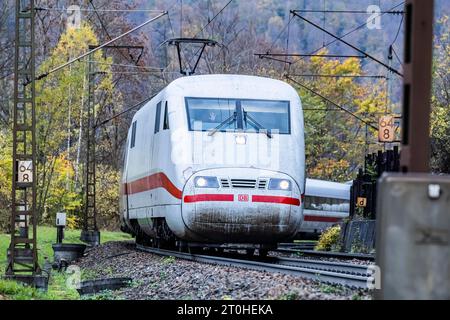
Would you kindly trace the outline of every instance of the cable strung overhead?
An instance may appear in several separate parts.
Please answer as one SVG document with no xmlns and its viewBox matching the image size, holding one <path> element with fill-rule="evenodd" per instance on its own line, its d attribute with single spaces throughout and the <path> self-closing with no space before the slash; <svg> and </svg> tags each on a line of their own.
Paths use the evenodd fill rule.
<svg viewBox="0 0 450 320">
<path fill-rule="evenodd" d="M 312 51 L 310 54 L 314 54 L 325 48 L 326 48 L 333 44 L 339 40 L 344 38 L 357 31 L 367 26 L 368 22 L 368 21 L 352 29 L 341 36 L 340 35 L 338 39 L 334 39 L 325 44 L 318 48 Z M 273 60 L 281 62 L 286 63 L 290 66 L 295 64 L 303 60 L 304 56 L 299 59 L 295 61 L 289 61 L 278 59 L 268 56 L 260 56 L 261 59 L 266 59 Z M 392 7 L 388 10 L 377 14 L 375 17 L 380 17 L 390 12 L 394 12 L 395 9 L 402 5 L 404 5 L 404 1 Z M 288 26 L 286 26 L 278 36 L 277 38 L 279 38 L 286 28 Z M 274 44 L 273 44 L 268 52 L 270 52 Z M 291 19 L 290 18 L 288 25 L 291 21 Z"/>
<path fill-rule="evenodd" d="M 335 102 L 326 97 L 314 90 L 297 81 L 293 79 L 288 75 L 286 75 L 285 78 L 303 88 L 309 91 L 323 99 L 323 100 L 328 102 L 350 115 L 358 120 L 362 122 L 371 128 L 377 131 L 380 130 L 375 126 L 371 123 L 366 120 L 355 114 L 349 110 L 341 106 Z M 327 110 L 322 110 L 325 111 Z"/>
<path fill-rule="evenodd" d="M 299 18 L 304 21 L 325 33 L 336 39 L 336 40 L 341 42 L 358 52 L 364 55 L 368 58 L 374 61 L 383 66 L 390 71 L 402 77 L 403 77 L 403 74 L 398 71 L 390 66 L 364 51 L 346 41 L 341 38 L 340 38 L 331 32 L 323 28 L 306 18 L 300 15 L 295 11 L 291 10 L 291 13 Z"/>
<path fill-rule="evenodd" d="M 78 61 L 109 45 L 122 38 L 138 30 L 156 20 L 168 14 L 166 10 L 155 17 L 150 19 L 134 28 L 124 33 L 89 51 L 59 66 L 52 69 L 51 70 L 36 77 L 35 80 L 40 80 L 48 76 L 53 73 L 58 71 L 68 66 L 73 63 Z"/>
</svg>

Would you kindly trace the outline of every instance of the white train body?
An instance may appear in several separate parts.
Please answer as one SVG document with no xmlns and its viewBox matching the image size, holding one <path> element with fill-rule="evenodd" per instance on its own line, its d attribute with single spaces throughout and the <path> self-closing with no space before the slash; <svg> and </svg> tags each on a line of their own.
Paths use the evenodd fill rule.
<svg viewBox="0 0 450 320">
<path fill-rule="evenodd" d="M 304 204 L 304 219 L 300 228 L 300 234 L 304 237 L 306 236 L 313 237 L 318 235 L 330 227 L 340 222 L 349 216 L 350 206 L 350 189 L 351 185 L 347 184 L 313 179 L 306 179 L 306 190 Z"/>
<path fill-rule="evenodd" d="M 248 76 L 226 75 L 208 75 L 181 78 L 174 81 L 137 112 L 129 130 L 122 177 L 121 200 L 122 222 L 134 233 L 140 232 L 151 238 L 162 237 L 168 231 L 160 226 L 162 221 L 178 239 L 182 241 L 220 244 L 227 243 L 273 243 L 291 238 L 296 234 L 303 218 L 302 207 L 302 196 L 305 190 L 304 134 L 302 106 L 297 92 L 290 85 L 277 80 Z M 231 117 L 231 122 L 217 129 L 219 125 Z M 265 131 L 261 128 L 274 129 Z"/>
</svg>

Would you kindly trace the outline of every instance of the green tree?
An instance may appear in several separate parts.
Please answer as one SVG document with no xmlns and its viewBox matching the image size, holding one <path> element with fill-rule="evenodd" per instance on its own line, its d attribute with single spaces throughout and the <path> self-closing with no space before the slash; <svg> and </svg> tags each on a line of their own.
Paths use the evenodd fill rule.
<svg viewBox="0 0 450 320">
<path fill-rule="evenodd" d="M 11 185 L 12 177 L 11 173 L 12 169 L 12 146 L 11 135 L 9 130 L 0 130 L 0 230 L 7 231 L 10 223 L 11 211 Z"/>
<path fill-rule="evenodd" d="M 356 170 L 364 161 L 366 142 L 365 130 L 366 126 L 363 122 L 351 116 L 307 89 L 299 88 L 299 93 L 302 99 L 305 117 L 306 155 L 308 177 L 344 181 L 352 178 Z M 337 78 L 333 77 L 325 78 L 320 77 L 300 80 L 304 85 L 369 122 L 375 122 L 379 113 L 385 111 L 386 101 L 385 91 L 381 82 L 367 84 L 351 77 L 343 77 Z M 363 73 L 359 60 L 354 58 L 346 59 L 342 61 L 334 59 L 326 59 L 319 57 L 314 57 L 300 66 L 302 73 L 329 75 L 362 75 Z M 378 132 L 371 130 L 368 137 L 372 142 Z M 320 54 L 324 54 L 328 51 L 324 50 Z M 371 146 L 366 146 L 370 152 Z"/>
<path fill-rule="evenodd" d="M 432 107 L 431 122 L 431 146 L 432 150 L 431 165 L 433 171 L 437 173 L 450 173 L 450 32 L 449 34 L 450 23 L 448 15 L 438 21 L 437 28 L 443 30 L 441 34 L 435 38 L 433 77 L 433 87 L 431 103 Z"/>
<path fill-rule="evenodd" d="M 38 155 L 38 208 L 44 221 L 52 221 L 56 211 L 61 210 L 79 212 L 81 204 L 80 193 L 82 161 L 80 150 L 83 142 L 86 113 L 88 84 L 86 80 L 89 61 L 94 61 L 93 65 L 95 92 L 95 112 L 100 113 L 102 108 L 110 104 L 113 100 L 113 91 L 112 76 L 110 68 L 111 59 L 103 57 L 102 51 L 98 51 L 83 61 L 77 62 L 37 82 L 36 88 Z M 80 29 L 69 28 L 61 37 L 57 45 L 53 50 L 50 57 L 39 66 L 39 74 L 48 71 L 87 51 L 90 45 L 98 45 L 97 37 L 89 24 L 84 24 Z"/>
</svg>

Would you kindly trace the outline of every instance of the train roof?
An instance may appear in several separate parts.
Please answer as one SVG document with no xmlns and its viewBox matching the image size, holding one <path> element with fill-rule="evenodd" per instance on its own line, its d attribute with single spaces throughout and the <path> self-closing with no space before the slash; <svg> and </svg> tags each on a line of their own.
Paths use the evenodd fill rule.
<svg viewBox="0 0 450 320">
<path fill-rule="evenodd" d="M 271 78 L 243 75 L 213 74 L 215 75 L 201 75 L 178 78 L 169 84 L 164 90 L 170 94 L 188 97 L 206 97 L 229 98 L 252 99 L 289 100 L 299 99 L 297 91 L 292 86 L 285 82 Z"/>
<path fill-rule="evenodd" d="M 340 183 L 329 181 L 314 179 L 306 179 L 306 189 L 305 194 L 310 196 L 314 196 L 331 197 L 342 199 L 350 199 L 350 189 L 351 185 L 344 183 Z"/>
</svg>

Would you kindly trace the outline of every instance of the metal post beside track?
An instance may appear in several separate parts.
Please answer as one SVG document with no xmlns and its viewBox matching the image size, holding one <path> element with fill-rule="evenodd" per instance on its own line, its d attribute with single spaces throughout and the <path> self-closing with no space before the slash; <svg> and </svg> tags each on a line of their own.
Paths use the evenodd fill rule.
<svg viewBox="0 0 450 320">
<path fill-rule="evenodd" d="M 15 74 L 14 85 L 13 136 L 13 161 L 11 219 L 11 240 L 7 255 L 6 278 L 21 281 L 40 288 L 46 288 L 48 279 L 41 275 L 41 270 L 38 263 L 37 243 L 37 207 L 36 202 L 37 198 L 36 185 L 37 176 L 36 171 L 36 136 L 35 132 L 36 124 L 35 93 L 35 54 L 34 19 L 35 11 L 34 0 L 16 0 L 16 12 L 15 59 L 14 68 Z"/>
<path fill-rule="evenodd" d="M 95 106 L 95 76 L 102 73 L 96 71 L 94 57 L 94 53 L 87 55 L 87 69 L 88 91 L 87 108 L 86 131 L 86 154 L 85 171 L 86 175 L 85 179 L 84 192 L 85 199 L 83 217 L 83 228 L 80 239 L 88 244 L 92 246 L 96 246 L 100 244 L 100 232 L 98 228 L 97 221 L 96 194 L 96 140 L 97 122 Z M 103 49 L 138 49 L 143 50 L 143 46 L 129 45 L 104 45 Z M 96 45 L 89 45 L 89 51 L 95 50 L 101 46 Z"/>
<path fill-rule="evenodd" d="M 450 268 L 446 267 L 450 258 L 450 210 L 450 176 L 429 175 L 430 149 L 430 103 L 432 74 L 433 16 L 434 1 L 407 0 L 405 4 L 406 17 L 405 24 L 405 41 L 403 109 L 403 138 L 400 158 L 402 174 L 384 174 L 379 183 L 377 228 L 376 263 L 379 267 L 380 286 L 375 291 L 375 298 L 382 299 L 450 299 Z"/>
<path fill-rule="evenodd" d="M 86 133 L 86 153 L 85 172 L 86 176 L 85 181 L 85 197 L 83 223 L 83 228 L 80 239 L 92 246 L 96 246 L 100 244 L 100 233 L 97 226 L 96 195 L 96 165 L 95 142 L 96 131 L 95 128 L 95 93 L 94 86 L 95 74 L 94 65 L 92 61 L 93 53 L 88 58 L 87 65 L 88 63 L 88 95 L 87 110 Z"/>
</svg>

